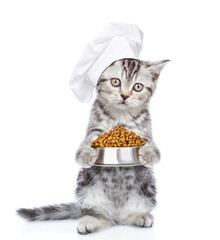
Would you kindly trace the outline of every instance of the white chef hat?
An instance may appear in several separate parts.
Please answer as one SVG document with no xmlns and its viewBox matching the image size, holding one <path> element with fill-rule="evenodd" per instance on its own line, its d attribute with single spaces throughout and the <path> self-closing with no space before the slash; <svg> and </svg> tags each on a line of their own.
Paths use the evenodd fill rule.
<svg viewBox="0 0 220 240">
<path fill-rule="evenodd" d="M 72 74 L 70 81 L 70 86 L 77 99 L 82 102 L 89 102 L 93 95 L 94 90 L 96 86 L 98 80 L 102 72 L 113 62 L 120 59 L 125 58 L 138 58 L 140 52 L 142 48 L 143 34 L 136 24 L 109 23 L 91 42 L 88 43 L 83 52 Z"/>
</svg>

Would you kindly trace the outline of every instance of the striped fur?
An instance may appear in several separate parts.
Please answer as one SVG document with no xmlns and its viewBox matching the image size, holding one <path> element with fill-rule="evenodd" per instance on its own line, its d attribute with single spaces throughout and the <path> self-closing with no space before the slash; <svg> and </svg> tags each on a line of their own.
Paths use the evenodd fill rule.
<svg viewBox="0 0 220 240">
<path fill-rule="evenodd" d="M 160 160 L 160 153 L 152 138 L 150 114 L 148 108 L 149 101 L 155 90 L 158 78 L 161 71 L 168 61 L 146 62 L 134 59 L 122 59 L 111 64 L 101 75 L 97 85 L 97 91 L 98 95 L 93 105 L 87 130 L 87 134 L 76 155 L 76 161 L 83 167 L 78 176 L 76 194 L 80 207 L 92 209 L 92 217 L 95 211 L 96 219 L 103 219 L 108 220 L 109 225 L 119 223 L 136 225 L 136 222 L 141 222 L 143 226 L 148 227 L 152 225 L 153 217 L 148 213 L 156 206 L 156 188 L 152 168 Z M 96 159 L 96 152 L 93 148 L 89 147 L 89 142 L 118 125 L 122 125 L 130 131 L 134 131 L 138 135 L 147 140 L 147 145 L 139 151 L 140 160 L 145 167 L 113 168 L 108 168 L 94 167 L 93 165 Z M 87 234 L 86 227 L 91 224 L 91 218 L 84 219 L 79 225 L 79 229 L 84 229 L 84 233 Z M 139 83 L 143 85 L 142 91 L 138 92 L 134 91 L 133 87 L 135 83 Z M 122 82 L 118 87 L 114 87 L 111 83 L 111 79 L 117 79 Z M 147 215 L 146 226 L 142 221 Z M 106 221 L 102 225 L 106 227 Z"/>
<path fill-rule="evenodd" d="M 45 206 L 45 207 L 29 209 L 23 208 L 17 210 L 17 214 L 27 220 L 32 221 L 36 221 L 53 220 L 72 219 L 74 219 L 79 218 L 83 216 L 81 211 L 79 207 L 77 207 L 75 203 L 71 203 L 67 204 L 61 204 Z"/>
<path fill-rule="evenodd" d="M 111 64 L 101 75 L 96 87 L 97 91 L 97 99 L 94 101 L 90 116 L 86 137 L 81 144 L 76 154 L 76 162 L 83 167 L 78 175 L 77 186 L 75 193 L 77 199 L 76 203 L 56 205 L 32 209 L 22 209 L 18 210 L 18 214 L 26 219 L 33 221 L 38 220 L 60 219 L 73 218 L 81 218 L 77 228 L 78 233 L 83 234 L 87 234 L 108 226 L 119 223 L 147 227 L 152 226 L 153 221 L 153 217 L 150 213 L 156 205 L 156 187 L 152 167 L 160 160 L 160 152 L 153 140 L 152 136 L 150 114 L 148 108 L 149 101 L 155 90 L 158 78 L 161 71 L 168 61 L 146 62 L 134 59 L 121 59 Z M 99 136 L 118 125 L 122 125 L 129 130 L 134 132 L 147 140 L 147 145 L 139 150 L 139 156 L 143 166 L 133 167 L 122 167 L 118 168 L 110 167 L 97 167 L 93 166 L 97 157 L 96 150 L 90 147 L 90 142 Z M 121 83 L 117 88 L 111 84 L 111 80 L 117 78 Z M 133 87 L 137 82 L 144 88 L 137 92 Z"/>
</svg>

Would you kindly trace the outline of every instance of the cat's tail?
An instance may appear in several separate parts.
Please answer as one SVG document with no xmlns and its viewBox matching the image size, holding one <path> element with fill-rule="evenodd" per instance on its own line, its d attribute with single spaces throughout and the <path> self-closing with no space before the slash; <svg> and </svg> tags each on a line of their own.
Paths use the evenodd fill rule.
<svg viewBox="0 0 220 240">
<path fill-rule="evenodd" d="M 21 208 L 17 210 L 17 214 L 21 217 L 27 220 L 32 221 L 54 220 L 71 219 L 75 219 L 79 218 L 83 216 L 80 208 L 74 203 L 69 203 L 67 204 L 60 204 L 44 206 L 45 207 L 26 209 L 28 208 Z"/>
</svg>

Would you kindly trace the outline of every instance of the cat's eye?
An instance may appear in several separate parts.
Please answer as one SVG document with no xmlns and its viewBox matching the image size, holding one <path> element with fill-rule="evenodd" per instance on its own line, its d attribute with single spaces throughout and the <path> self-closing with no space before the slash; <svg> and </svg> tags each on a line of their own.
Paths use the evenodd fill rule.
<svg viewBox="0 0 220 240">
<path fill-rule="evenodd" d="M 143 84 L 137 83 L 133 86 L 133 89 L 137 92 L 138 92 L 142 91 L 143 87 Z"/>
<path fill-rule="evenodd" d="M 120 80 L 116 78 L 112 78 L 111 80 L 111 84 L 115 87 L 119 87 L 121 85 L 121 81 Z"/>
</svg>

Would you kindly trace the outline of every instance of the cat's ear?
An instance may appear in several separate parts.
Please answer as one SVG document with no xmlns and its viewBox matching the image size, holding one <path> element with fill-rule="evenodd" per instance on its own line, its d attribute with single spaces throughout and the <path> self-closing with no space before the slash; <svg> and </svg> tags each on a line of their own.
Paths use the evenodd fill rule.
<svg viewBox="0 0 220 240">
<path fill-rule="evenodd" d="M 157 80 L 159 77 L 160 73 L 164 67 L 170 60 L 160 60 L 162 61 L 158 61 L 148 62 L 150 61 L 145 62 L 145 67 L 146 65 L 148 72 L 149 70 L 152 77 L 153 82 L 154 81 L 158 81 Z"/>
</svg>

